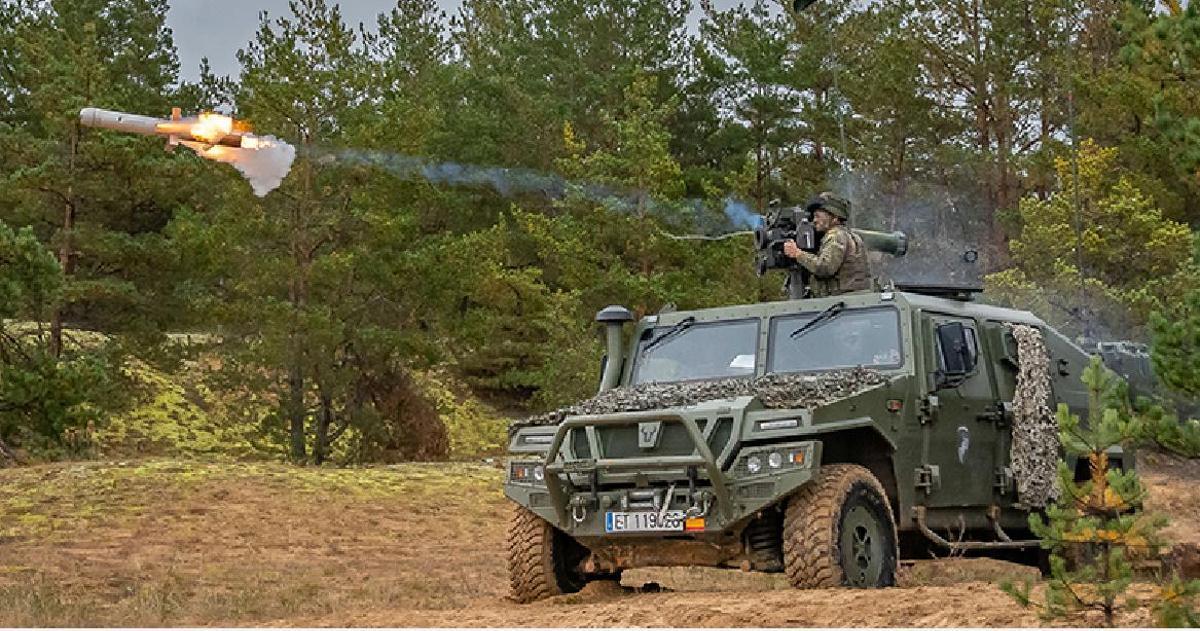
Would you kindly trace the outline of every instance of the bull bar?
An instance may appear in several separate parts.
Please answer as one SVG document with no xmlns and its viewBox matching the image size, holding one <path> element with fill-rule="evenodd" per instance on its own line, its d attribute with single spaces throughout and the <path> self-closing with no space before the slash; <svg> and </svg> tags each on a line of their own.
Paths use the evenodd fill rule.
<svg viewBox="0 0 1200 631">
<path fill-rule="evenodd" d="M 592 473 L 593 492 L 597 491 L 597 476 L 600 471 L 626 470 L 647 467 L 662 467 L 673 468 L 704 467 L 716 497 L 716 507 L 724 515 L 728 516 L 732 508 L 731 500 L 724 475 L 695 421 L 679 413 L 665 410 L 644 411 L 567 417 L 558 427 L 546 455 L 544 464 L 545 482 L 551 502 L 561 524 L 569 523 L 567 509 L 568 500 L 560 474 L 569 474 Z M 623 458 L 597 458 L 557 462 L 567 433 L 573 429 L 629 425 L 653 421 L 682 424 L 696 449 L 692 455 L 680 456 L 658 456 Z M 592 445 L 594 454 L 600 456 L 598 445 Z"/>
</svg>

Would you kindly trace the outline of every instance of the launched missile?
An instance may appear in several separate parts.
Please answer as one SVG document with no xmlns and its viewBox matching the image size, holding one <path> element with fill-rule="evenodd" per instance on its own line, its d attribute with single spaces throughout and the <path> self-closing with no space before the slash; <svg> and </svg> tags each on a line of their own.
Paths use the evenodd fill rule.
<svg viewBox="0 0 1200 631">
<path fill-rule="evenodd" d="M 221 146 L 248 149 L 261 149 L 260 137 L 237 130 L 233 118 L 213 113 L 205 113 L 185 118 L 181 116 L 179 108 L 174 108 L 170 119 L 163 119 L 122 112 L 87 107 L 80 111 L 80 123 L 85 126 L 143 135 L 154 135 L 166 137 L 169 146 L 191 143 L 197 143 L 204 146 Z"/>
<path fill-rule="evenodd" d="M 247 127 L 234 121 L 231 117 L 215 113 L 204 113 L 186 118 L 181 115 L 179 108 L 173 108 L 170 119 L 159 118 L 88 107 L 80 111 L 80 123 L 85 126 L 143 135 L 165 137 L 168 151 L 179 145 L 187 147 L 203 158 L 232 165 L 248 180 L 255 194 L 261 197 L 278 187 L 289 172 L 296 153 L 292 145 L 273 136 L 260 136 L 249 132 Z"/>
</svg>

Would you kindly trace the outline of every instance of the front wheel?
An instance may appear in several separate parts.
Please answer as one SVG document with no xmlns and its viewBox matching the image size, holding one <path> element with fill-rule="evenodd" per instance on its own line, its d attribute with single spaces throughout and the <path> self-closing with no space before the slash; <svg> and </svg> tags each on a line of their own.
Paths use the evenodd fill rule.
<svg viewBox="0 0 1200 631">
<path fill-rule="evenodd" d="M 578 571 L 578 564 L 586 554 L 586 549 L 568 536 L 534 513 L 521 506 L 515 506 L 508 530 L 507 553 L 511 598 L 521 604 L 557 595 L 578 592 L 586 583 L 586 578 Z"/>
<path fill-rule="evenodd" d="M 865 467 L 849 464 L 835 464 L 822 467 L 819 477 L 796 493 L 788 502 L 785 514 L 783 537 L 785 570 L 792 585 L 798 588 L 825 588 L 843 586 L 858 588 L 874 588 L 894 585 L 898 556 L 897 534 L 892 512 L 885 493 L 877 479 Z"/>
</svg>

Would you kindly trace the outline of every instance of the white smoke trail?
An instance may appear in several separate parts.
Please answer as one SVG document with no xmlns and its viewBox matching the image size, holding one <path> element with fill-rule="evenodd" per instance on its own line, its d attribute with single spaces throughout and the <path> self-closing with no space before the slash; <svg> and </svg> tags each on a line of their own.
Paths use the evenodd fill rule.
<svg viewBox="0 0 1200 631">
<path fill-rule="evenodd" d="M 710 240 L 735 236 L 760 226 L 764 218 L 752 212 L 746 204 L 731 198 L 724 200 L 723 214 L 728 222 L 724 225 L 712 225 L 707 201 L 696 199 L 661 201 L 652 199 L 645 192 L 627 190 L 601 183 L 572 181 L 558 175 L 527 169 L 472 165 L 452 162 L 432 162 L 421 158 L 380 151 L 347 149 L 343 150 L 315 149 L 311 155 L 320 163 L 350 163 L 378 168 L 404 180 L 421 180 L 449 186 L 491 189 L 501 196 L 534 195 L 548 199 L 563 199 L 569 196 L 581 197 L 617 212 L 641 212 L 658 217 L 669 224 L 678 224 L 681 217 L 691 217 L 691 228 L 699 228 L 702 223 L 718 234 L 690 234 L 686 238 Z"/>
</svg>

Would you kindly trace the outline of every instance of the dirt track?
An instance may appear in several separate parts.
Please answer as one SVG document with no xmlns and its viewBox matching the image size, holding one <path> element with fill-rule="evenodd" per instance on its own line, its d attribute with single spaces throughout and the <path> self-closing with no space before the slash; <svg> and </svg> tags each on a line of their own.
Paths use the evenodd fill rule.
<svg viewBox="0 0 1200 631">
<path fill-rule="evenodd" d="M 373 626 L 405 624 L 427 626 L 603 626 L 608 627 L 661 626 L 693 627 L 784 626 L 1027 626 L 1039 624 L 1035 615 L 1016 609 L 1005 595 L 989 583 L 975 581 L 953 587 L 932 586 L 890 589 L 880 593 L 848 590 L 818 590 L 802 592 L 772 588 L 769 581 L 749 580 L 739 589 L 727 591 L 692 591 L 645 593 L 610 583 L 591 584 L 582 592 L 528 605 L 516 605 L 499 598 L 480 599 L 474 606 L 464 610 L 384 612 L 330 616 L 319 620 L 318 624 Z M 692 578 L 702 578 L 706 574 L 698 571 Z"/>
<path fill-rule="evenodd" d="M 593 583 L 584 592 L 524 606 L 506 601 L 507 580 L 503 560 L 503 532 L 507 506 L 499 490 L 498 470 L 464 465 L 419 465 L 365 471 L 301 470 L 272 465 L 217 465 L 162 462 L 121 465 L 74 465 L 0 471 L 0 578 L 0 623 L 10 625 L 549 626 L 1037 626 L 1037 614 L 1020 609 L 994 585 L 1003 576 L 1030 576 L 1028 568 L 987 560 L 926 561 L 904 569 L 899 588 L 877 591 L 785 589 L 780 577 L 719 570 L 641 570 L 625 574 L 624 585 Z M 1149 486 L 1176 518 L 1180 535 L 1195 531 L 1200 468 L 1171 463 L 1148 466 Z M 636 588 L 653 581 L 671 591 L 645 593 Z M 1173 477 L 1176 469 L 1196 477 L 1184 481 Z M 1139 615 L 1124 624 L 1149 622 Z"/>
</svg>

